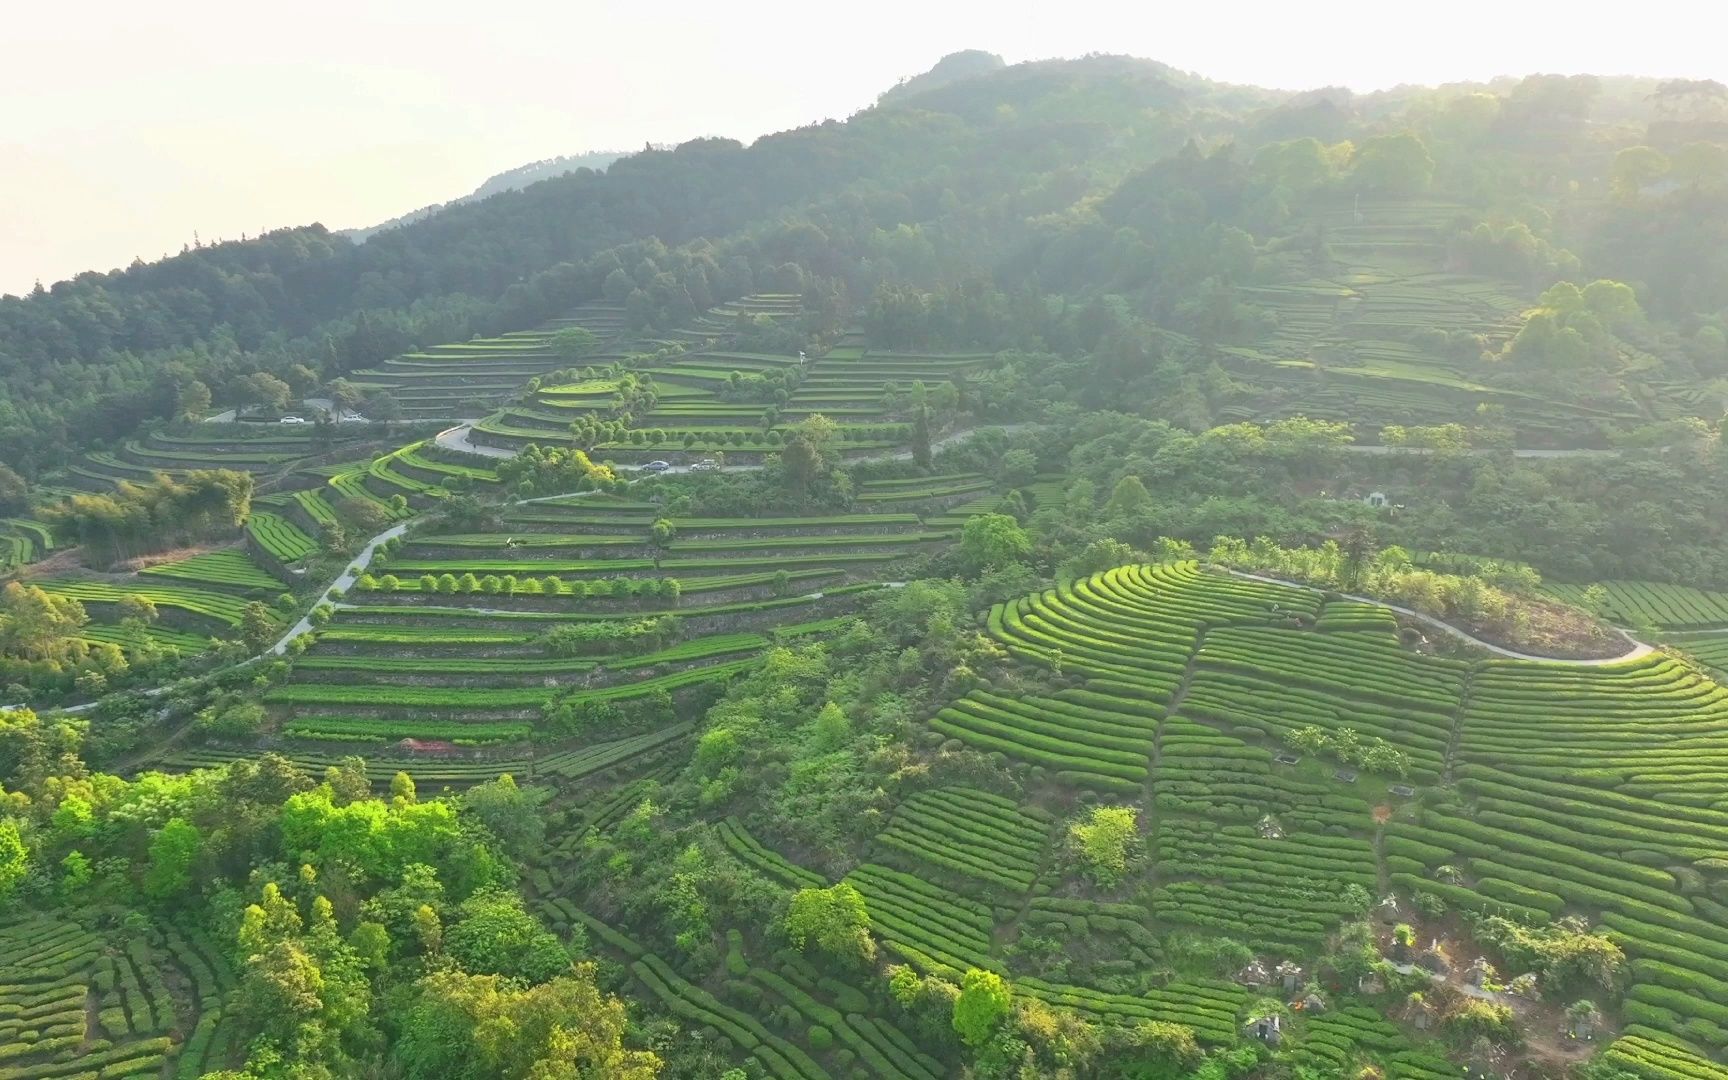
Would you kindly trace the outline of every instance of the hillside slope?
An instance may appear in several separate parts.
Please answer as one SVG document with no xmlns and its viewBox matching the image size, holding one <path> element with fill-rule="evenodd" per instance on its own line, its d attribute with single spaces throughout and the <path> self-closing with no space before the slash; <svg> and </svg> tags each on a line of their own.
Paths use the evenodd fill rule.
<svg viewBox="0 0 1728 1080">
<path fill-rule="evenodd" d="M 1728 441 L 1728 298 L 1719 86 L 1556 77 L 1362 96 L 1225 86 L 1126 56 L 1012 65 L 962 53 L 851 118 L 740 143 L 704 139 L 439 210 L 356 243 L 314 225 L 0 301 L 0 695 L 0 770 L 0 1080 L 298 1076 L 1124 1080 L 1448 1080 L 1492 1076 L 1728 1080 Z"/>
</svg>

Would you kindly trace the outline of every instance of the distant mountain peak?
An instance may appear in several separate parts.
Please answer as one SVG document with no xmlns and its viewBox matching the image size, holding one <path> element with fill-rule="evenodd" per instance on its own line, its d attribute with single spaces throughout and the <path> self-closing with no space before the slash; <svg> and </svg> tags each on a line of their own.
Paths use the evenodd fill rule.
<svg viewBox="0 0 1728 1080">
<path fill-rule="evenodd" d="M 596 151 L 573 155 L 561 155 L 525 164 L 490 177 L 472 192 L 445 203 L 430 205 L 370 227 L 340 230 L 338 234 L 360 244 L 377 232 L 422 219 L 450 206 L 481 200 L 505 191 L 516 190 L 584 168 L 602 171 L 628 153 L 621 151 Z"/>
<path fill-rule="evenodd" d="M 889 103 L 965 80 L 993 73 L 1007 66 L 1001 55 L 981 50 L 968 49 L 951 53 L 944 56 L 926 72 L 903 79 L 899 84 L 879 95 L 879 104 Z"/>
</svg>

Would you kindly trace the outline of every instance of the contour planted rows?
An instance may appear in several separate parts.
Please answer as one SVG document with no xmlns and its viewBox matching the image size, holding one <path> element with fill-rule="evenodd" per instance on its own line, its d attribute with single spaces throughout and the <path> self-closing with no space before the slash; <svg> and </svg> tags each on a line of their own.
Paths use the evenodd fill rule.
<svg viewBox="0 0 1728 1080">
<path fill-rule="evenodd" d="M 649 527 L 658 513 L 652 504 L 618 497 L 594 495 L 515 505 L 493 532 L 417 533 L 378 557 L 296 665 L 288 681 L 263 696 L 282 735 L 332 745 L 427 740 L 467 747 L 536 741 L 556 746 L 564 736 L 552 712 L 590 717 L 582 723 L 646 723 L 657 727 L 699 705 L 774 644 L 788 644 L 838 629 L 837 616 L 855 609 L 878 579 L 909 558 L 951 539 L 951 533 L 924 531 L 916 514 L 874 513 L 786 518 L 674 518 L 676 540 L 654 544 Z"/>
<path fill-rule="evenodd" d="M 1462 207 L 1441 202 L 1357 200 L 1339 207 L 1315 210 L 1310 221 L 1327 235 L 1331 265 L 1325 277 L 1316 277 L 1312 262 L 1293 251 L 1267 255 L 1260 263 L 1268 278 L 1241 291 L 1256 308 L 1269 314 L 1269 331 L 1254 342 L 1219 349 L 1232 375 L 1260 391 L 1253 403 L 1235 407 L 1242 419 L 1299 416 L 1350 421 L 1369 431 L 1390 424 L 1447 424 L 1478 403 L 1491 403 L 1522 431 L 1557 439 L 1574 437 L 1581 419 L 1626 423 L 1641 412 L 1627 394 L 1597 405 L 1563 401 L 1484 376 L 1480 366 L 1450 350 L 1420 341 L 1420 331 L 1437 327 L 1468 333 L 1497 351 L 1517 332 L 1526 303 L 1495 278 L 1457 272 L 1451 242 Z M 1338 350 L 1352 357 L 1348 365 L 1327 361 Z"/>
<path fill-rule="evenodd" d="M 51 594 L 71 597 L 87 604 L 115 604 L 126 597 L 133 596 L 149 600 L 166 614 L 183 613 L 202 626 L 227 628 L 239 625 L 246 601 L 239 597 L 203 589 L 166 584 L 158 585 L 144 581 L 118 583 L 64 579 L 44 579 L 35 583 Z"/>
<path fill-rule="evenodd" d="M 258 485 L 292 472 L 305 463 L 327 453 L 362 442 L 369 433 L 364 425 L 343 425 L 327 433 L 315 432 L 310 425 L 286 426 L 267 420 L 198 424 L 186 430 L 156 432 L 124 443 L 118 451 L 93 451 L 67 465 L 62 480 L 69 492 L 111 492 L 120 482 L 147 483 L 160 472 L 174 477 L 193 470 L 224 469 L 251 473 Z"/>
<path fill-rule="evenodd" d="M 1604 594 L 1604 614 L 1621 625 L 1654 627 L 1659 629 L 1690 630 L 1728 627 L 1728 593 L 1653 582 L 1611 580 L 1598 583 Z M 1570 603 L 1586 604 L 1585 586 L 1551 583 L 1544 586 L 1545 590 Z"/>
<path fill-rule="evenodd" d="M 228 1067 L 242 1048 L 239 1026 L 223 1023 L 223 1014 L 236 981 L 220 946 L 201 930 L 184 931 L 170 926 L 153 938 L 112 939 L 70 922 L 41 915 L 24 915 L 0 923 L 0 1075 L 9 1080 L 40 1080 L 77 1076 L 127 1077 L 162 1076 L 169 1067 L 179 1076 L 195 1076 Z"/>
<path fill-rule="evenodd" d="M 730 462 L 753 463 L 780 449 L 791 426 L 818 412 L 836 423 L 836 446 L 843 451 L 888 450 L 904 446 L 912 432 L 906 420 L 916 395 L 995 362 L 990 354 L 877 353 L 844 343 L 802 363 L 797 356 L 742 352 L 716 346 L 713 331 L 692 334 L 691 351 L 661 356 L 654 365 L 637 371 L 653 394 L 652 407 L 636 415 L 626 436 L 596 447 L 601 456 L 625 462 L 726 453 Z M 554 444 L 568 437 L 570 423 L 586 417 L 605 418 L 619 401 L 617 382 L 606 377 L 540 388 L 527 403 L 510 403 L 472 427 L 473 441 L 504 448 Z M 971 474 L 956 474 L 904 487 L 865 490 L 861 501 L 938 506 L 988 489 L 989 482 Z M 779 319 L 799 312 L 797 301 L 758 304 L 759 312 Z M 617 357 L 600 355 L 583 361 L 596 365 Z"/>
<path fill-rule="evenodd" d="M 385 390 L 396 398 L 407 418 L 443 419 L 477 416 L 491 405 L 514 395 L 528 379 L 568 366 L 571 360 L 552 349 L 552 337 L 560 330 L 579 325 L 594 334 L 604 348 L 624 327 L 622 306 L 593 302 L 582 305 L 563 318 L 555 319 L 536 329 L 438 346 L 392 358 L 376 368 L 353 372 L 349 379 L 366 391 Z"/>
<path fill-rule="evenodd" d="M 1380 869 L 1401 893 L 1430 892 L 1454 907 L 1541 922 L 1573 913 L 1604 924 L 1632 960 L 1625 1016 L 1635 1037 L 1683 1038 L 1712 1052 L 1728 1048 L 1728 689 L 1663 653 L 1603 667 L 1488 659 L 1448 660 L 1409 652 L 1359 605 L 1175 565 L 1119 568 L 991 611 L 989 629 L 1017 656 L 1080 679 L 1053 697 L 975 692 L 931 718 L 936 732 L 1027 765 L 1030 777 L 1127 797 L 1149 784 L 1159 881 L 1152 903 L 1156 920 L 1235 936 L 1275 955 L 1304 955 L 1352 911 L 1342 887 L 1374 889 Z M 1453 778 L 1463 802 L 1403 805 L 1385 828 L 1385 850 L 1378 862 L 1369 843 L 1368 782 L 1340 772 L 1336 746 L 1280 764 L 1284 735 L 1301 728 L 1383 741 L 1405 755 L 1408 782 L 1425 787 Z M 1660 1042 L 1633 1040 L 1623 1053 L 1651 1055 Z"/>
<path fill-rule="evenodd" d="M 876 843 L 959 873 L 1023 892 L 1031 886 L 1039 870 L 1048 839 L 1049 822 L 1023 810 L 1011 800 L 985 792 L 960 788 L 947 788 L 919 793 L 899 805 L 888 828 L 876 837 Z"/>
</svg>

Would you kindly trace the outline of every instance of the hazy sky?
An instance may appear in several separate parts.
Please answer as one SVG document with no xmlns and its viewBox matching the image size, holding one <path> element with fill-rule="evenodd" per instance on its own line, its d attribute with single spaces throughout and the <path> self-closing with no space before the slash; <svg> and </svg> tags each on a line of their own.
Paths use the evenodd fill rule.
<svg viewBox="0 0 1728 1080">
<path fill-rule="evenodd" d="M 474 3 L 303 0 L 283 6 L 178 0 L 87 3 L 20 5 L 7 12 L 0 39 L 0 293 L 176 251 L 197 232 L 206 240 L 317 220 L 336 228 L 366 225 L 470 191 L 489 175 L 538 158 L 717 134 L 745 139 L 825 117 L 844 117 L 869 103 L 877 92 L 960 48 L 983 48 L 1017 61 L 1107 51 L 1150 57 L 1218 79 L 1294 88 L 1339 84 L 1365 89 L 1546 71 L 1728 78 L 1718 35 L 1699 32 L 1697 19 L 1715 0 L 1649 0 L 1594 19 L 1587 4 L 1526 0 L 1304 4 L 1216 0 L 968 4 L 882 0 L 861 4 L 689 0 Z"/>
</svg>

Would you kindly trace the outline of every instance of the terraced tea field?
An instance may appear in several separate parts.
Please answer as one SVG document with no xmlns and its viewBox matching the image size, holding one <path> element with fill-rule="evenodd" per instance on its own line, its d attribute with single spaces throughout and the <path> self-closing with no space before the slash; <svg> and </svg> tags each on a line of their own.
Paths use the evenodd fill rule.
<svg viewBox="0 0 1728 1080">
<path fill-rule="evenodd" d="M 388 391 L 411 420 L 455 420 L 485 415 L 515 397 L 529 380 L 573 366 L 603 366 L 626 358 L 622 336 L 626 327 L 622 305 L 595 301 L 531 330 L 431 347 L 419 353 L 405 353 L 365 372 L 354 372 L 350 379 L 364 391 Z M 569 423 L 584 410 L 602 410 L 611 392 L 589 394 L 570 384 L 537 396 L 535 407 L 504 409 L 476 428 L 487 441 L 510 445 L 517 432 L 549 432 L 531 437 L 545 443 L 569 437 Z M 675 346 L 699 350 L 732 333 L 741 314 L 762 314 L 785 319 L 801 310 L 797 295 L 762 294 L 723 303 L 697 317 L 692 326 L 672 330 L 666 342 L 631 342 L 632 346 Z M 598 351 L 574 358 L 557 353 L 552 336 L 569 327 L 585 327 L 601 342 Z"/>
<path fill-rule="evenodd" d="M 653 715 L 656 731 L 692 711 L 770 646 L 832 631 L 885 577 L 956 539 L 956 528 L 925 528 L 920 515 L 863 501 L 854 513 L 821 518 L 673 518 L 674 539 L 652 544 L 649 527 L 660 513 L 652 503 L 589 494 L 510 505 L 495 532 L 416 533 L 382 551 L 295 663 L 290 678 L 264 695 L 274 728 L 299 758 L 415 741 L 457 747 L 447 766 L 409 757 L 413 770 L 456 782 L 501 771 L 469 760 L 470 748 L 517 747 L 515 761 L 531 763 L 615 741 L 601 735 L 569 748 L 551 719 L 560 712 L 614 710 Z M 446 481 L 481 487 L 497 481 L 491 470 L 428 444 L 414 443 L 364 464 L 320 466 L 326 487 L 263 496 L 248 533 L 260 561 L 286 564 L 313 544 L 310 533 L 332 522 L 342 499 L 369 499 L 399 519 L 431 505 Z M 235 552 L 223 552 L 153 569 L 151 574 L 245 593 L 268 578 Z M 981 476 L 890 482 L 897 503 L 928 511 L 990 486 Z M 237 606 L 210 595 L 180 592 L 167 599 L 186 612 L 238 619 Z M 92 598 L 113 599 L 137 586 L 81 582 L 62 586 Z M 176 768 L 205 763 L 210 751 L 191 751 L 167 759 Z M 585 387 L 554 388 L 580 397 Z"/>
<path fill-rule="evenodd" d="M 140 597 L 154 603 L 169 623 L 183 623 L 187 628 L 219 633 L 238 626 L 246 601 L 243 597 L 206 588 L 168 584 L 156 584 L 145 578 L 118 582 L 82 580 L 66 578 L 46 578 L 32 582 L 51 594 L 71 597 L 96 610 L 91 613 L 97 621 L 111 621 L 100 617 L 100 610 L 128 596 Z"/>
<path fill-rule="evenodd" d="M 752 463 L 779 448 L 789 427 L 817 412 L 837 422 L 839 448 L 859 453 L 903 446 L 908 438 L 913 385 L 931 387 L 994 362 L 988 354 L 878 354 L 844 342 L 826 354 L 802 363 L 795 356 L 737 352 L 720 347 L 688 352 L 640 372 L 651 379 L 657 402 L 622 440 L 600 446 L 601 455 L 627 463 L 686 455 L 701 457 L 720 450 L 733 462 Z M 473 426 L 470 438 L 479 444 L 514 450 L 532 443 L 555 444 L 567 439 L 570 423 L 584 416 L 605 414 L 612 406 L 614 386 L 605 379 L 538 389 L 531 403 L 509 405 Z M 779 388 L 770 398 L 745 396 L 737 392 L 741 379 L 767 377 Z"/>
<path fill-rule="evenodd" d="M 1604 581 L 1599 584 L 1604 594 L 1604 615 L 1619 625 L 1678 631 L 1728 629 L 1728 593 L 1653 582 L 1629 581 Z M 1584 605 L 1586 586 L 1549 583 L 1543 587 L 1546 591 L 1570 603 Z"/>
<path fill-rule="evenodd" d="M 1242 298 L 1267 314 L 1273 329 L 1253 344 L 1225 348 L 1232 371 L 1261 389 L 1239 415 L 1260 418 L 1298 415 L 1351 422 L 1366 434 L 1388 424 L 1425 425 L 1449 423 L 1485 404 L 1498 407 L 1529 441 L 1569 445 L 1587 425 L 1629 425 L 1646 417 L 1644 406 L 1624 391 L 1572 403 L 1512 386 L 1477 357 L 1418 343 L 1424 331 L 1464 332 L 1479 338 L 1487 351 L 1498 351 L 1515 333 L 1534 298 L 1509 283 L 1456 272 L 1449 267 L 1447 243 L 1460 224 L 1471 225 L 1470 214 L 1461 206 L 1404 201 L 1344 205 L 1316 214 L 1333 264 L 1330 274 L 1317 278 L 1307 257 L 1293 252 L 1266 260 L 1284 270 L 1275 283 L 1244 288 Z"/>
<path fill-rule="evenodd" d="M 388 521 L 403 521 L 424 510 L 436 508 L 455 491 L 485 491 L 498 485 L 497 473 L 470 457 L 446 451 L 425 439 L 378 455 L 302 467 L 297 473 L 293 487 L 254 498 L 256 509 L 248 528 L 254 551 L 287 566 L 316 550 L 316 536 L 327 526 L 341 524 L 343 504 L 364 504 Z"/>
<path fill-rule="evenodd" d="M 1708 632 L 1704 633 L 1667 635 L 1664 640 L 1675 648 L 1692 657 L 1710 669 L 1718 680 L 1728 681 L 1728 632 Z"/>
<path fill-rule="evenodd" d="M 149 565 L 129 577 L 60 576 L 35 578 L 29 582 L 51 594 L 78 599 L 90 620 L 76 635 L 88 642 L 120 646 L 125 651 L 144 645 L 170 646 L 186 656 L 202 653 L 214 639 L 236 637 L 246 604 L 258 600 L 270 608 L 289 586 L 243 550 L 222 549 Z M 145 625 L 122 625 L 120 601 L 129 597 L 154 603 L 158 620 Z"/>
<path fill-rule="evenodd" d="M 232 589 L 244 593 L 281 593 L 283 583 L 263 571 L 244 554 L 237 551 L 216 551 L 177 561 L 155 564 L 140 571 L 141 576 L 176 580 Z"/>
<path fill-rule="evenodd" d="M 264 695 L 283 735 L 304 746 L 432 741 L 464 746 L 559 745 L 558 711 L 649 710 L 657 727 L 691 711 L 773 644 L 828 632 L 881 581 L 918 554 L 937 550 L 956 536 L 951 530 L 926 530 L 914 514 L 878 513 L 782 518 L 673 518 L 677 539 L 656 547 L 648 534 L 655 506 L 614 496 L 577 496 L 512 505 L 495 532 L 448 534 L 416 532 L 378 557 L 295 665 L 291 679 Z"/>
<path fill-rule="evenodd" d="M 94 451 L 71 464 L 52 481 L 74 491 L 106 492 L 121 482 L 146 483 L 159 473 L 179 475 L 191 470 L 226 469 L 251 473 L 257 484 L 273 483 L 289 476 L 304 464 L 379 437 L 368 425 L 342 425 L 322 434 L 309 425 L 284 426 L 269 422 L 189 424 L 128 441 L 115 451 Z"/>
<path fill-rule="evenodd" d="M 29 518 L 0 518 L 0 574 L 5 574 L 16 568 L 45 557 L 55 549 L 55 542 L 51 530 L 47 525 Z"/>
<path fill-rule="evenodd" d="M 284 565 L 295 563 L 317 550 L 317 544 L 311 535 L 288 516 L 265 510 L 254 512 L 248 520 L 247 529 L 249 540 L 270 557 Z M 334 511 L 330 519 L 334 522 Z"/>
<path fill-rule="evenodd" d="M 0 1074 L 14 1080 L 84 1077 L 197 1076 L 231 1066 L 243 1048 L 241 1032 L 222 1018 L 237 981 L 221 948 L 202 931 L 182 931 L 170 926 L 153 937 L 111 938 L 71 922 L 36 914 L 15 914 L 0 922 Z"/>
<path fill-rule="evenodd" d="M 1059 670 L 1058 688 L 1041 695 L 974 691 L 928 720 L 937 737 L 1007 760 L 1025 786 L 1019 797 L 953 786 L 918 792 L 901 801 L 848 881 L 864 896 L 874 932 L 896 959 L 951 979 L 974 967 L 1005 974 L 1019 993 L 1111 1020 L 1166 1019 L 1192 1025 L 1203 1042 L 1233 1044 L 1247 992 L 1235 984 L 1188 980 L 1123 995 L 1087 985 L 1107 972 L 1137 970 L 1169 934 L 1221 934 L 1246 943 L 1267 962 L 1314 957 L 1341 923 L 1360 917 L 1361 896 L 1430 894 L 1452 909 L 1509 915 L 1539 924 L 1570 914 L 1601 924 L 1630 957 L 1630 979 L 1613 1056 L 1644 1077 L 1723 1075 L 1710 1057 L 1728 1050 L 1728 1028 L 1718 1034 L 1716 987 L 1728 984 L 1728 861 L 1719 856 L 1728 830 L 1728 691 L 1664 654 L 1599 666 L 1423 656 L 1401 647 L 1385 609 L 1178 564 L 1122 567 L 991 609 L 987 630 L 1030 669 Z M 1142 806 L 1152 885 L 1141 904 L 1053 896 L 1061 808 L 1075 791 Z M 1299 1052 L 1317 1068 L 1370 1061 L 1394 1077 L 1461 1076 L 1440 1047 L 1373 1008 L 1356 1006 L 1301 1022 Z M 649 956 L 590 916 L 553 901 L 550 908 L 633 957 L 644 986 L 681 1015 L 748 1019 L 749 1008 L 661 976 Z M 825 881 L 731 819 L 719 831 L 739 859 L 793 889 Z M 1027 975 L 1002 945 L 1033 932 L 1071 943 L 1067 981 Z M 1287 751 L 1283 736 L 1301 728 L 1335 739 L 1320 753 Z M 1450 785 L 1460 798 L 1430 803 L 1422 793 Z"/>
<path fill-rule="evenodd" d="M 932 746 L 974 749 L 1009 767 L 1016 791 L 949 783 L 903 793 L 845 875 L 831 877 L 768 844 L 747 819 L 716 822 L 716 843 L 787 889 L 846 881 L 863 896 L 872 930 L 889 958 L 953 980 L 974 967 L 1003 974 L 1018 994 L 1108 1022 L 1169 1021 L 1191 1026 L 1203 1045 L 1235 1045 L 1252 989 L 1199 975 L 1147 980 L 1175 939 L 1220 935 L 1245 944 L 1267 964 L 1310 961 L 1371 896 L 1425 894 L 1455 911 L 1506 915 L 1539 924 L 1574 914 L 1602 927 L 1630 958 L 1624 999 L 1610 1008 L 1615 1060 L 1650 1080 L 1716 1080 L 1728 1043 L 1715 988 L 1728 984 L 1728 796 L 1728 690 L 1664 653 L 1602 666 L 1425 656 L 1401 645 L 1394 616 L 1378 606 L 1178 563 L 1119 567 L 992 607 L 982 625 L 1038 687 L 1021 693 L 984 685 L 925 718 Z M 382 556 L 265 700 L 278 746 L 313 771 L 358 749 L 378 784 L 404 769 L 428 786 L 460 787 L 507 772 L 586 794 L 594 823 L 626 812 L 635 783 L 684 761 L 696 712 L 774 644 L 826 633 L 908 559 L 953 541 L 952 524 L 997 497 L 970 474 L 873 482 L 854 514 L 829 517 L 675 519 L 675 540 L 650 544 L 655 504 L 617 496 L 577 496 L 508 506 L 496 531 L 411 534 Z M 736 1049 L 789 1076 L 823 1076 L 830 1036 L 882 1076 L 943 1074 L 870 1000 L 869 991 L 817 973 L 796 953 L 753 955 L 734 933 L 728 983 L 701 983 L 549 887 L 577 849 L 574 834 L 533 871 L 547 919 L 581 927 L 628 970 L 645 998 L 726 1033 Z M 1316 1069 L 1365 1063 L 1414 1080 L 1462 1075 L 1440 1048 L 1378 1007 L 1354 1006 L 1299 1020 L 1295 1054 Z M 1077 797 L 1141 807 L 1144 887 L 1095 900 L 1065 890 L 1064 833 Z M 245 590 L 252 576 L 227 552 L 186 561 L 168 576 Z M 178 749 L 160 765 L 186 769 L 246 757 L 248 748 Z M 1049 972 L 1023 958 L 1019 942 L 1058 941 L 1065 962 Z M 822 1038 L 761 1019 L 769 1000 L 831 1034 Z M 189 613 L 220 611 L 215 589 L 177 599 Z M 1691 634 L 1683 643 L 1708 664 L 1716 635 Z M 1059 498 L 1061 480 L 1046 478 L 1034 498 Z M 585 717 L 579 736 L 560 727 L 570 715 Z"/>
<path fill-rule="evenodd" d="M 1643 583 L 1603 583 L 1615 619 L 1663 629 L 1677 650 L 1599 666 L 1434 655 L 1407 647 L 1388 608 L 1183 563 L 1121 566 L 991 606 L 977 625 L 1003 651 L 968 691 L 913 719 L 905 784 L 882 794 L 860 849 L 845 858 L 774 840 L 774 823 L 730 807 L 694 829 L 695 845 L 789 891 L 844 882 L 857 891 L 885 960 L 957 982 L 972 968 L 1001 974 L 1017 995 L 1109 1023 L 1178 1022 L 1207 1047 L 1236 1046 L 1265 995 L 1300 996 L 1185 959 L 1198 941 L 1236 941 L 1268 969 L 1311 964 L 1389 892 L 1418 935 L 1460 937 L 1458 915 L 1502 915 L 1539 927 L 1572 916 L 1604 930 L 1628 957 L 1621 993 L 1599 989 L 1615 1064 L 1647 1080 L 1728 1080 L 1728 745 L 1728 691 L 1707 674 L 1727 670 L 1728 597 Z M 742 518 L 684 515 L 648 495 L 578 495 L 502 505 L 493 525 L 436 533 L 421 523 L 382 549 L 263 696 L 268 745 L 314 773 L 358 752 L 376 785 L 406 770 L 426 789 L 463 787 L 507 773 L 554 789 L 563 827 L 527 872 L 540 912 L 557 930 L 582 930 L 646 1001 L 722 1035 L 721 1049 L 775 1077 L 948 1076 L 869 980 L 839 977 L 741 927 L 717 927 L 724 977 L 654 951 L 560 887 L 599 831 L 625 818 L 688 761 L 705 707 L 778 645 L 821 639 L 1007 497 L 988 475 L 956 471 L 862 481 L 850 514 Z M 1490 286 L 1432 271 L 1432 219 L 1345 225 L 1335 246 L 1350 272 L 1263 288 L 1256 300 L 1279 310 L 1278 334 L 1235 359 L 1287 373 L 1347 345 L 1359 367 L 1304 400 L 1340 391 L 1341 410 L 1358 415 L 1369 399 L 1408 422 L 1426 408 L 1513 396 L 1407 344 L 1412 330 L 1446 320 L 1501 341 L 1517 306 Z M 727 349 L 724 324 L 754 306 L 789 315 L 790 300 L 749 298 L 667 338 L 689 348 L 652 368 L 656 404 L 605 456 L 766 455 L 799 418 L 819 411 L 840 422 L 842 450 L 902 444 L 910 392 L 982 369 L 988 356 L 884 354 L 848 339 L 814 361 Z M 406 522 L 459 491 L 496 492 L 500 479 L 486 461 L 420 440 L 385 453 L 296 467 L 307 484 L 264 494 L 247 532 L 250 556 L 224 550 L 152 568 L 134 581 L 50 581 L 98 606 L 146 594 L 170 616 L 139 633 L 176 645 L 232 628 L 247 597 L 268 597 L 352 499 Z M 1289 1016 L 1290 1060 L 1318 1072 L 1455 1080 L 1459 1051 L 1402 1019 L 1407 1002 L 1360 983 L 1356 1001 Z M 570 365 L 547 355 L 545 329 L 398 358 L 376 372 L 436 411 Z M 612 414 L 615 373 L 545 386 L 473 427 L 477 444 L 564 443 L 572 418 Z M 1078 888 L 1069 827 L 1100 803 L 1134 808 L 1135 830 L 1121 887 Z M 111 1014 L 142 1046 L 166 1012 L 205 1035 L 199 1054 L 228 1055 L 200 991 Z M 242 760 L 257 748 L 216 742 L 176 747 L 155 764 L 174 771 Z M 1033 509 L 1063 503 L 1067 481 L 1044 474 L 1017 496 Z M 745 400 L 738 388 L 760 375 L 782 389 L 779 401 Z M 53 1047 L 63 1022 L 33 1038 Z"/>
<path fill-rule="evenodd" d="M 602 350 L 579 361 L 600 362 L 622 355 L 606 350 L 625 328 L 622 306 L 592 302 L 535 329 L 437 346 L 397 356 L 375 368 L 353 372 L 349 379 L 366 392 L 385 390 L 395 398 L 406 418 L 439 421 L 478 416 L 517 393 L 528 380 L 571 365 L 576 359 L 559 354 L 551 346 L 551 337 L 560 330 L 579 325 L 597 336 Z"/>
<path fill-rule="evenodd" d="M 1143 770 L 1163 814 L 1155 828 L 1160 876 L 1153 915 L 1229 932 L 1278 955 L 1313 947 L 1343 913 L 1319 883 L 1372 885 L 1378 868 L 1401 890 L 1431 892 L 1459 909 L 1519 913 L 1540 922 L 1572 912 L 1603 921 L 1632 958 L 1634 979 L 1624 1017 L 1631 1026 L 1724 1048 L 1728 1039 L 1714 1034 L 1716 954 L 1728 946 L 1718 832 L 1728 825 L 1722 785 L 1728 765 L 1728 691 L 1661 655 L 1596 668 L 1499 660 L 1450 661 L 1404 653 L 1384 628 L 1357 629 L 1359 613 L 1334 621 L 1317 597 L 1167 566 L 1124 568 L 992 611 L 990 629 L 1022 657 L 1086 673 L 1085 691 L 1066 691 L 1067 703 L 1019 702 L 1025 718 L 985 732 L 934 720 L 938 729 L 1048 770 L 1052 779 L 1126 793 L 1122 781 Z M 1427 787 L 1452 777 L 1466 803 L 1448 811 L 1405 805 L 1385 828 L 1386 854 L 1376 867 L 1361 783 L 1345 784 L 1274 761 L 1280 735 L 1295 725 L 1382 739 L 1406 755 L 1409 783 Z M 1162 715 L 1155 754 L 1137 748 L 1122 721 L 1135 711 Z M 1269 814 L 1281 824 L 1275 843 L 1251 826 Z M 1435 876 L 1443 865 L 1464 871 L 1449 883 Z"/>
</svg>

